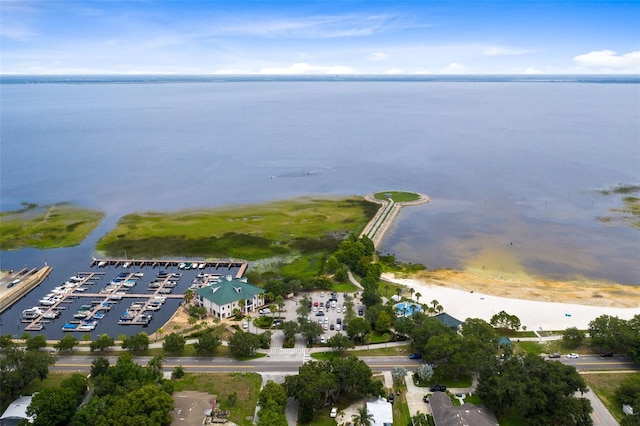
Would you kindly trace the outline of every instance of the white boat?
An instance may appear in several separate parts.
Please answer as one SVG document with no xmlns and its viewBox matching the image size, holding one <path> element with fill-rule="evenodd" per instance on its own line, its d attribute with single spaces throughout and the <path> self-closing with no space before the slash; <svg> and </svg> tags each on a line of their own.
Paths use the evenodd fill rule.
<svg viewBox="0 0 640 426">
<path fill-rule="evenodd" d="M 128 261 L 123 263 L 123 268 L 129 268 L 131 266 L 131 262 Z"/>
<path fill-rule="evenodd" d="M 23 310 L 22 313 L 22 318 L 25 319 L 33 319 L 37 318 L 45 312 L 41 309 L 37 307 L 33 307 L 33 308 Z"/>
<path fill-rule="evenodd" d="M 179 263 L 178 268 L 181 269 L 185 269 L 186 265 L 184 262 L 180 262 L 182 263 Z"/>
<path fill-rule="evenodd" d="M 206 265 L 206 263 L 200 263 L 199 265 L 199 269 L 205 269 Z"/>
<path fill-rule="evenodd" d="M 144 273 L 140 272 L 136 273 L 134 273 L 133 276 L 136 277 L 140 278 L 144 276 Z"/>
<path fill-rule="evenodd" d="M 56 301 L 50 298 L 44 298 L 40 300 L 39 299 L 39 303 L 44 306 L 51 306 L 55 304 L 56 302 Z"/>
<path fill-rule="evenodd" d="M 98 267 L 105 267 L 107 263 L 106 261 L 101 261 L 98 263 Z"/>
<path fill-rule="evenodd" d="M 48 319 L 55 319 L 59 317 L 60 316 L 60 312 L 58 311 L 49 311 L 43 314 L 43 318 Z"/>
</svg>

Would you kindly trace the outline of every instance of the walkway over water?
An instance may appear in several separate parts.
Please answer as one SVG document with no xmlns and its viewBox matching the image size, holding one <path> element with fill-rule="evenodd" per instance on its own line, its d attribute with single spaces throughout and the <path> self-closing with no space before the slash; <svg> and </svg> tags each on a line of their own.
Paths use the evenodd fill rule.
<svg viewBox="0 0 640 426">
<path fill-rule="evenodd" d="M 372 240 L 375 248 L 377 249 L 393 221 L 404 206 L 416 205 L 429 202 L 430 199 L 427 195 L 416 193 L 419 197 L 418 200 L 406 202 L 395 202 L 391 197 L 384 200 L 376 199 L 374 192 L 365 196 L 365 200 L 382 205 L 380 209 L 364 229 L 359 237 L 366 236 Z"/>
</svg>

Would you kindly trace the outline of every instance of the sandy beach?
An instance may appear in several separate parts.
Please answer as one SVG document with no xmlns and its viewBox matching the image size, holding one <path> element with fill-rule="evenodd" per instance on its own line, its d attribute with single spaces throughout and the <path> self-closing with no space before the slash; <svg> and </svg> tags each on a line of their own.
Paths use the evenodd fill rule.
<svg viewBox="0 0 640 426">
<path fill-rule="evenodd" d="M 492 316 L 503 310 L 510 314 L 518 316 L 523 326 L 530 330 L 562 330 L 569 327 L 588 328 L 589 322 L 603 314 L 629 319 L 640 312 L 640 288 L 633 288 L 615 285 L 582 287 L 574 283 L 551 283 L 535 281 L 530 282 L 497 280 L 455 271 L 447 271 L 445 275 L 426 272 L 403 278 L 390 273 L 384 273 L 381 279 L 415 289 L 412 299 L 416 300 L 416 292 L 421 294 L 420 303 L 428 303 L 435 299 L 444 307 L 445 312 L 463 321 L 467 318 L 478 318 L 489 321 Z"/>
</svg>

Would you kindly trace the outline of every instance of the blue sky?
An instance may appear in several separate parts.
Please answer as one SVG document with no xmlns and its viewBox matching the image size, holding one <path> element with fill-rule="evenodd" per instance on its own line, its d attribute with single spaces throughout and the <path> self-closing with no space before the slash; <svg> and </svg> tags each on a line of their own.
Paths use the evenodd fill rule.
<svg viewBox="0 0 640 426">
<path fill-rule="evenodd" d="M 330 1 L 167 1 L 148 0 L 112 1 L 0 0 L 0 72 L 4 74 L 145 74 L 160 73 L 185 74 L 544 74 L 640 74 L 640 1 L 544 1 L 522 0 L 500 1 L 360 1 L 354 0 Z"/>
</svg>

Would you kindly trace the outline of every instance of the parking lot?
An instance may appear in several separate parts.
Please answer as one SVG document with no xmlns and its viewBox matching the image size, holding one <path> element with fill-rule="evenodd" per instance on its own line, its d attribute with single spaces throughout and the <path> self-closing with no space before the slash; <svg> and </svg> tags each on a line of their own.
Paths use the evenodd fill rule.
<svg viewBox="0 0 640 426">
<path fill-rule="evenodd" d="M 321 325 L 324 332 L 318 343 L 322 343 L 322 336 L 326 340 L 339 332 L 346 334 L 344 322 L 346 306 L 344 293 L 336 293 L 334 297 L 331 292 L 323 291 L 314 291 L 309 293 L 302 293 L 290 299 L 285 299 L 285 305 L 280 312 L 272 315 L 284 321 L 293 321 L 297 322 L 297 310 L 304 295 L 307 294 L 312 301 L 311 311 L 308 317 L 309 321 L 314 321 Z M 283 333 L 279 330 L 273 329 L 272 348 L 282 347 L 283 337 Z M 357 316 L 359 310 L 364 310 L 364 306 L 359 303 L 355 293 L 346 293 L 355 299 L 354 309 Z M 296 347 L 305 347 L 306 345 L 302 336 L 297 336 L 296 343 Z M 261 330 L 251 326 L 249 331 L 261 332 Z M 256 316 L 272 314 L 260 314 L 256 313 Z"/>
</svg>

